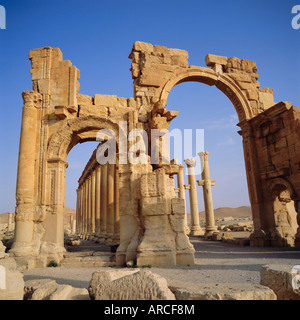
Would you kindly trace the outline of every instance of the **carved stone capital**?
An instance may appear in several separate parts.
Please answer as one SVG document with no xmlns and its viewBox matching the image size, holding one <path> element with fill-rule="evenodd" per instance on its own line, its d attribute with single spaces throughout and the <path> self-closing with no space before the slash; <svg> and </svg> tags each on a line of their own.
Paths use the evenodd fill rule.
<svg viewBox="0 0 300 320">
<path fill-rule="evenodd" d="M 23 91 L 22 95 L 24 104 L 25 109 L 26 108 L 37 108 L 41 106 L 42 100 L 42 95 L 38 93 L 35 91 Z"/>
<path fill-rule="evenodd" d="M 183 161 L 187 164 L 188 168 L 193 167 L 194 167 L 195 163 L 195 159 L 193 158 L 189 158 Z"/>
</svg>

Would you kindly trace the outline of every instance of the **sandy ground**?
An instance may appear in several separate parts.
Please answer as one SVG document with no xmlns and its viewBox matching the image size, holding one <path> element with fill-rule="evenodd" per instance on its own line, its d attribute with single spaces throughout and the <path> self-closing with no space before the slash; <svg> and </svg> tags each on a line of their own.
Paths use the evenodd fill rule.
<svg viewBox="0 0 300 320">
<path fill-rule="evenodd" d="M 259 271 L 262 265 L 269 264 L 284 264 L 292 266 L 300 263 L 300 249 L 291 248 L 255 247 L 242 246 L 216 241 L 206 241 L 197 237 L 191 237 L 190 239 L 195 248 L 195 265 L 187 267 L 157 268 L 152 268 L 149 270 L 166 278 L 169 285 L 179 284 L 180 282 L 199 283 L 230 283 L 234 282 L 245 283 L 254 283 L 259 284 L 260 280 L 260 276 Z M 34 279 L 48 278 L 54 279 L 60 284 L 68 284 L 74 287 L 88 288 L 91 277 L 94 271 L 107 270 L 107 268 L 67 268 L 57 267 L 55 268 L 43 268 L 30 270 L 24 272 L 24 281 Z"/>
</svg>

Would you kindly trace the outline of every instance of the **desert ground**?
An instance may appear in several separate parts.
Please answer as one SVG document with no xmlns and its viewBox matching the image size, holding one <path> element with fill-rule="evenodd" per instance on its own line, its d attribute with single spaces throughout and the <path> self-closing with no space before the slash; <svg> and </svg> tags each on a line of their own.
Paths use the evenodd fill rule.
<svg viewBox="0 0 300 320">
<path fill-rule="evenodd" d="M 215 241 L 211 238 L 207 239 L 203 237 L 189 237 L 195 249 L 195 265 L 190 266 L 161 268 L 148 266 L 150 271 L 165 278 L 169 287 L 182 288 L 192 291 L 195 286 L 199 285 L 210 290 L 221 288 L 240 290 L 238 286 L 257 285 L 261 284 L 260 271 L 263 265 L 288 265 L 293 266 L 300 263 L 300 251 L 294 248 L 251 247 L 247 241 L 252 229 L 251 210 L 249 206 L 239 208 L 220 208 L 215 210 L 216 225 L 220 233 L 224 233 L 230 236 L 224 238 L 220 241 Z M 55 268 L 49 267 L 22 271 L 25 283 L 38 279 L 46 279 L 55 280 L 58 285 L 70 285 L 75 288 L 88 288 L 94 271 L 121 270 L 125 268 L 107 267 L 85 267 L 76 265 L 66 266 L 62 265 Z M 93 241 L 81 240 L 80 246 L 72 246 L 67 240 L 66 247 L 69 252 L 100 252 L 110 253 L 110 246 Z M 70 231 L 71 218 L 75 211 L 69 208 L 66 210 L 65 223 L 66 240 L 72 238 Z M 3 243 L 10 245 L 12 234 L 2 230 Z M 205 229 L 205 217 L 204 212 L 200 212 L 201 227 Z M 0 222 L 5 224 L 7 218 L 2 214 Z"/>
</svg>

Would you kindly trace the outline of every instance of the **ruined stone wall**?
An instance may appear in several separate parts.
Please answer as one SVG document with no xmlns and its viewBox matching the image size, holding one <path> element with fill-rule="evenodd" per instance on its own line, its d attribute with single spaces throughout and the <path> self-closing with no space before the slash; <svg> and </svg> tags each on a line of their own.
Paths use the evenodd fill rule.
<svg viewBox="0 0 300 320">
<path fill-rule="evenodd" d="M 119 172 L 119 180 L 120 244 L 117 255 L 117 261 L 120 265 L 127 261 L 147 256 L 152 261 L 159 261 L 152 257 L 159 256 L 161 249 L 152 246 L 150 254 L 143 244 L 147 243 L 151 225 L 146 221 L 155 220 L 159 221 L 170 231 L 160 233 L 160 242 L 172 243 L 167 250 L 170 254 L 165 256 L 165 266 L 183 262 L 178 252 L 185 249 L 190 263 L 193 259 L 193 254 L 184 238 L 182 247 L 176 243 L 182 237 L 180 228 L 174 227 L 171 217 L 174 213 L 169 205 L 162 215 L 157 209 L 156 215 L 143 215 L 142 204 L 153 201 L 159 209 L 162 203 L 172 203 L 174 197 L 167 193 L 162 196 L 157 188 L 153 190 L 154 197 L 142 193 L 141 185 L 144 175 L 156 175 L 155 170 L 164 170 L 162 181 L 166 181 L 166 191 L 172 184 L 171 176 L 178 170 L 178 166 L 166 165 L 161 162 L 165 155 L 159 151 L 158 163 L 150 164 L 151 136 L 151 129 L 168 130 L 170 121 L 178 115 L 177 111 L 167 110 L 167 100 L 170 90 L 177 84 L 188 81 L 196 81 L 210 85 L 214 85 L 230 99 L 239 117 L 244 150 L 247 179 L 255 229 L 252 241 L 262 239 L 263 244 L 269 237 L 264 230 L 275 227 L 273 221 L 263 218 L 274 216 L 274 207 L 266 205 L 265 194 L 266 185 L 260 173 L 269 174 L 260 162 L 260 151 L 254 129 L 255 117 L 269 110 L 274 104 L 272 89 L 261 89 L 259 84 L 256 64 L 252 61 L 207 54 L 205 61 L 208 67 L 192 66 L 188 65 L 188 53 L 183 50 L 173 49 L 135 41 L 129 57 L 133 60 L 131 69 L 134 86 L 134 98 L 123 98 L 111 95 L 96 94 L 92 97 L 79 93 L 79 70 L 68 60 L 63 60 L 61 50 L 48 47 L 30 50 L 29 55 L 32 66 L 31 72 L 34 90 L 22 92 L 24 102 L 20 143 L 16 195 L 15 238 L 10 254 L 20 257 L 26 257 L 27 265 L 44 266 L 52 259 L 60 260 L 65 250 L 63 240 L 63 220 L 65 201 L 65 178 L 68 152 L 77 144 L 97 139 L 97 133 L 102 129 L 108 129 L 115 133 L 118 153 L 126 141 L 128 150 L 135 142 L 123 140 L 132 129 L 144 129 L 148 134 L 148 162 L 141 164 L 128 163 L 127 155 L 120 161 Z M 299 194 L 299 184 L 296 161 L 290 159 L 290 172 L 288 180 L 293 187 L 295 194 Z M 293 123 L 288 143 L 289 153 L 299 142 L 298 128 L 298 120 L 284 120 Z M 281 219 L 281 211 L 288 206 L 290 207 L 286 190 L 278 189 L 275 198 L 280 209 L 276 215 Z M 286 170 L 288 159 L 270 150 L 268 154 L 277 170 Z M 281 156 L 284 160 L 279 167 L 276 163 Z M 284 147 L 284 137 L 276 143 Z M 125 127 L 120 126 L 120 121 L 126 123 Z M 280 132 L 288 131 L 285 126 Z M 280 109 L 280 104 L 272 108 Z M 295 142 L 292 148 L 291 140 Z"/>
<path fill-rule="evenodd" d="M 265 242 L 274 245 L 294 245 L 296 236 L 296 245 L 299 246 L 300 228 L 299 230 L 300 193 L 300 112 L 298 107 L 293 106 L 288 102 L 282 102 L 273 106 L 250 121 L 255 138 L 255 145 L 259 159 L 259 174 L 262 185 L 262 190 L 264 201 L 264 210 L 261 216 L 262 229 L 265 234 Z"/>
</svg>

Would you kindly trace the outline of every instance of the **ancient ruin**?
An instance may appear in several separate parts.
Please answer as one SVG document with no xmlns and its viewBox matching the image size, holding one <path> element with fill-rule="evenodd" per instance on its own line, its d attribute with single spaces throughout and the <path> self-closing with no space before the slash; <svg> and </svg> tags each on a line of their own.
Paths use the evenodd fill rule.
<svg viewBox="0 0 300 320">
<path fill-rule="evenodd" d="M 133 259 L 140 265 L 149 264 L 157 266 L 191 265 L 194 261 L 194 250 L 187 235 L 186 212 L 182 174 L 182 164 L 164 163 L 164 151 L 157 150 L 158 163 L 151 162 L 150 151 L 153 143 L 150 138 L 140 155 L 147 159 L 146 163 L 136 163 L 129 161 L 130 153 L 124 153 L 124 145 L 129 151 L 136 141 L 125 139 L 130 131 L 142 129 L 151 137 L 150 131 L 154 129 L 165 131 L 178 112 L 167 109 L 168 94 L 173 87 L 183 82 L 194 81 L 217 87 L 230 99 L 238 115 L 240 131 L 242 137 L 249 193 L 255 229 L 251 236 L 251 246 L 300 246 L 300 110 L 288 102 L 274 102 L 272 89 L 259 87 L 256 62 L 233 57 L 229 58 L 208 54 L 205 59 L 206 67 L 189 66 L 187 51 L 139 42 L 135 42 L 129 57 L 132 61 L 131 70 L 134 87 L 133 98 L 126 98 L 109 95 L 96 94 L 92 97 L 79 93 L 79 70 L 68 60 L 63 60 L 61 49 L 48 47 L 30 50 L 32 90 L 23 92 L 24 102 L 20 143 L 16 194 L 15 239 L 9 254 L 25 262 L 32 267 L 45 266 L 52 258 L 59 262 L 64 252 L 63 218 L 65 202 L 65 177 L 68 164 L 66 160 L 68 153 L 76 144 L 97 139 L 98 131 L 106 129 L 116 137 L 116 162 L 112 164 L 99 164 L 93 156 L 79 180 L 77 208 L 77 232 L 86 237 L 99 237 L 111 244 L 120 243 L 116 255 L 116 264 L 120 266 Z M 191 234 L 203 234 L 199 224 L 197 202 L 194 198 L 196 183 L 194 175 L 190 175 L 189 187 L 193 219 Z M 207 194 L 208 216 L 207 234 L 214 231 L 210 192 L 213 182 L 207 174 L 199 183 Z M 174 178 L 177 174 L 178 190 L 174 190 Z M 193 160 L 187 160 L 188 167 L 193 168 Z"/>
</svg>

